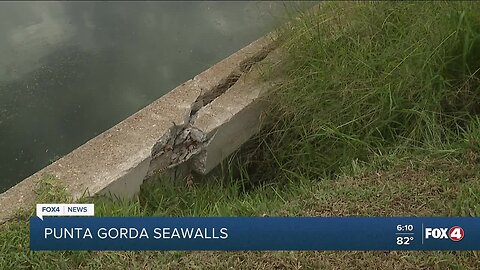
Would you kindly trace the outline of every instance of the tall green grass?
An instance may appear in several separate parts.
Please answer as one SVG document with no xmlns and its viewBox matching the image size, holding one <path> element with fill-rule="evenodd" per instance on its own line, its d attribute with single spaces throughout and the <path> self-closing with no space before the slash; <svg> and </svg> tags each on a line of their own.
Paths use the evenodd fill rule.
<svg viewBox="0 0 480 270">
<path fill-rule="evenodd" d="M 263 166 L 269 164 L 280 169 L 280 176 L 316 178 L 334 174 L 354 161 L 370 162 L 372 157 L 393 152 L 411 153 L 418 152 L 429 155 L 456 156 L 464 155 L 467 149 L 478 151 L 478 127 L 480 108 L 480 5 L 473 2 L 457 2 L 453 3 L 437 2 L 401 2 L 347 3 L 329 2 L 321 4 L 315 12 L 306 12 L 291 24 L 281 29 L 280 39 L 284 42 L 283 48 L 286 54 L 285 62 L 280 71 L 273 74 L 285 77 L 285 83 L 269 97 L 273 107 L 271 116 L 274 120 L 269 130 L 262 137 L 265 155 Z"/>
</svg>

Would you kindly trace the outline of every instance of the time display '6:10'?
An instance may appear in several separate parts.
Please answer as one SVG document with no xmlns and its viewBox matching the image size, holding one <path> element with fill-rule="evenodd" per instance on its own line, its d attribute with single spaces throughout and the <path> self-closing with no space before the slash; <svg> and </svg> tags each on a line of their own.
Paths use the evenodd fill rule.
<svg viewBox="0 0 480 270">
<path fill-rule="evenodd" d="M 407 225 L 397 225 L 397 231 L 400 232 L 412 232 L 414 230 L 414 226 L 410 224 L 405 224 Z"/>
</svg>

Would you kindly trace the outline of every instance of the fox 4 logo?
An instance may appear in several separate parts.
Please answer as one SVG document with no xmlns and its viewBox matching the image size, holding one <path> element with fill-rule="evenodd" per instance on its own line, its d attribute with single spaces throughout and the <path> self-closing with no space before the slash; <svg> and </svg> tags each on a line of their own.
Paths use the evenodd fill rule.
<svg viewBox="0 0 480 270">
<path fill-rule="evenodd" d="M 459 226 L 454 226 L 449 229 L 450 228 L 434 228 L 426 227 L 425 230 L 425 239 L 433 238 L 434 239 L 449 239 L 453 241 L 459 241 L 463 239 L 465 234 L 463 229 Z"/>
</svg>

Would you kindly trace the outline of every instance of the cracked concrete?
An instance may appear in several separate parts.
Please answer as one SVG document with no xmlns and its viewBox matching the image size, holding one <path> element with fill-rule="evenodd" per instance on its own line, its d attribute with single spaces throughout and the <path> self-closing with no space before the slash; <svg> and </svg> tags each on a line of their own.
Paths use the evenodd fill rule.
<svg viewBox="0 0 480 270">
<path fill-rule="evenodd" d="M 85 195 L 106 194 L 123 197 L 131 197 L 138 193 L 141 184 L 148 176 L 170 169 L 177 169 L 181 164 L 192 163 L 194 171 L 206 173 L 256 131 L 260 122 L 259 116 L 261 112 L 260 97 L 262 92 L 269 87 L 267 84 L 255 85 L 254 81 L 258 80 L 258 74 L 250 77 L 254 64 L 266 57 L 273 48 L 273 35 L 270 34 L 252 43 L 174 89 L 170 92 L 113 127 L 84 144 L 65 156 L 34 174 L 0 195 L 0 223 L 12 218 L 16 212 L 22 208 L 31 208 L 35 202 L 35 185 L 46 175 L 54 175 L 63 183 L 71 196 L 75 200 Z"/>
<path fill-rule="evenodd" d="M 281 82 L 280 80 L 271 80 L 265 81 L 262 77 L 262 65 L 256 64 L 253 68 L 251 66 L 247 68 L 248 72 L 243 75 L 236 83 L 223 94 L 199 111 L 192 125 L 195 128 L 202 131 L 207 139 L 199 153 L 193 157 L 193 164 L 192 169 L 201 174 L 207 174 L 224 159 L 260 130 L 262 123 L 262 114 L 266 105 L 263 96 Z M 275 50 L 268 55 L 260 64 L 269 67 L 278 64 L 281 58 L 281 54 L 279 50 Z"/>
<path fill-rule="evenodd" d="M 261 72 L 258 62 L 272 66 L 279 58 L 278 50 L 273 53 L 269 54 L 273 48 L 269 48 L 259 52 L 251 58 L 241 62 L 238 67 L 217 86 L 213 89 L 202 95 L 194 102 L 189 116 L 184 125 L 175 126 L 171 131 L 167 139 L 163 138 L 152 153 L 153 165 L 147 175 L 151 176 L 165 168 L 175 170 L 179 165 L 187 164 L 188 168 L 182 168 L 182 173 L 173 172 L 173 178 L 183 178 L 191 169 L 201 174 L 206 174 L 217 165 L 226 157 L 257 132 L 260 127 L 260 115 L 263 110 L 263 105 L 257 100 L 271 87 L 273 82 L 261 82 Z M 187 162 L 195 158 L 193 167 Z M 204 125 L 211 122 L 213 128 Z M 251 68 L 256 65 L 256 70 Z M 201 157 L 197 158 L 200 153 Z"/>
</svg>

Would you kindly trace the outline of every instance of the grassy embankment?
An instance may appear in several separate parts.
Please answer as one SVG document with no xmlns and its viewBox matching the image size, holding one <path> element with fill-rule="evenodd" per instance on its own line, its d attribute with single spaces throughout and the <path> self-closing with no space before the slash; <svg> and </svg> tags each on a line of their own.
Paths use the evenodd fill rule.
<svg viewBox="0 0 480 270">
<path fill-rule="evenodd" d="M 280 29 L 286 56 L 281 68 L 271 72 L 271 76 L 284 76 L 286 82 L 269 97 L 272 107 L 265 130 L 223 165 L 220 175 L 191 186 L 150 183 L 136 202 L 114 202 L 100 198 L 96 199 L 96 214 L 120 216 L 134 215 L 201 216 L 268 215 L 273 216 L 391 215 L 436 216 L 479 216 L 480 210 L 480 5 L 476 3 L 380 3 L 370 4 L 326 3 L 319 13 L 303 15 L 288 28 Z M 480 269 L 480 254 L 476 252 L 34 252 L 28 251 L 28 226 L 21 214 L 19 219 L 3 225 L 0 234 L 0 268 L 77 269 L 99 268 L 103 269 L 210 268 L 360 268 L 391 269 L 422 268 L 445 269 Z M 39 195 L 39 201 L 64 200 L 66 196 L 53 180 L 48 180 Z"/>
</svg>

